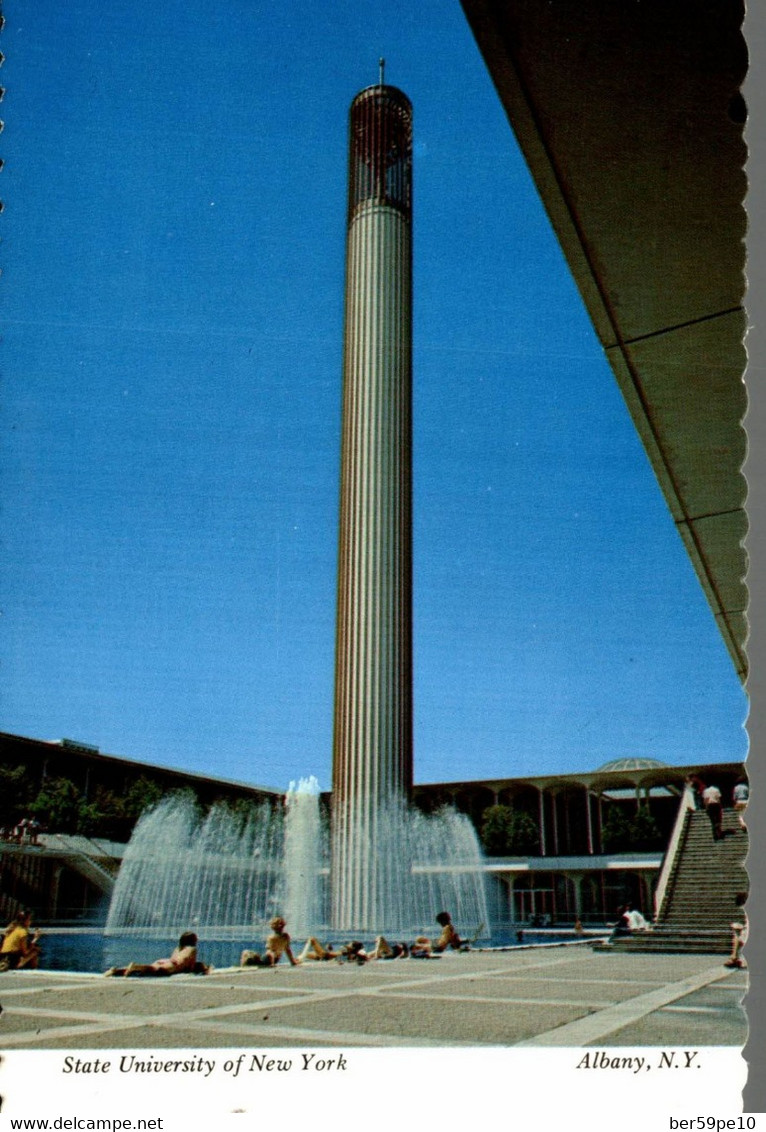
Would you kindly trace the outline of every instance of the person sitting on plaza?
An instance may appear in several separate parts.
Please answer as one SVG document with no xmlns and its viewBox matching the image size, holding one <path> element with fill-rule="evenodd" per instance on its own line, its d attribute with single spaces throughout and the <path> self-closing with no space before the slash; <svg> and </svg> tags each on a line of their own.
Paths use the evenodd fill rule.
<svg viewBox="0 0 766 1132">
<path fill-rule="evenodd" d="M 376 938 L 375 945 L 368 957 L 373 960 L 386 960 L 398 958 L 406 958 L 409 954 L 409 949 L 406 943 L 400 942 L 391 944 L 381 935 Z"/>
<path fill-rule="evenodd" d="M 270 922 L 271 931 L 266 940 L 266 949 L 262 957 L 258 952 L 246 950 L 241 953 L 240 965 L 244 967 L 251 966 L 276 966 L 284 954 L 292 967 L 299 964 L 293 953 L 291 947 L 291 938 L 285 930 L 286 922 L 282 916 L 276 916 Z"/>
<path fill-rule="evenodd" d="M 739 778 L 733 789 L 733 807 L 738 816 L 739 824 L 742 829 L 747 829 L 743 815 L 747 808 L 749 797 L 749 786 L 747 782 L 744 778 Z"/>
<path fill-rule="evenodd" d="M 407 944 L 401 943 L 390 944 L 382 935 L 377 937 L 372 951 L 367 952 L 360 941 L 352 941 L 338 951 L 334 950 L 331 944 L 326 947 L 315 937 L 310 937 L 307 941 L 303 950 L 298 957 L 298 962 L 316 960 L 321 961 L 335 959 L 353 961 L 364 963 L 369 960 L 383 960 L 407 956 Z"/>
<path fill-rule="evenodd" d="M 651 929 L 651 926 L 640 911 L 633 909 L 631 905 L 627 905 L 624 915 L 629 931 L 633 932 L 638 931 L 647 931 Z"/>
<path fill-rule="evenodd" d="M 437 914 L 436 919 L 442 929 L 439 939 L 434 944 L 432 949 L 436 952 L 443 952 L 449 948 L 455 950 L 461 950 L 464 946 L 463 941 L 454 927 L 452 923 L 450 914 L 444 911 Z"/>
<path fill-rule="evenodd" d="M 38 943 L 40 936 L 39 932 L 32 933 L 30 928 L 31 918 L 31 911 L 20 911 L 5 930 L 0 947 L 0 971 L 27 969 L 34 969 L 38 967 L 41 949 Z"/>
<path fill-rule="evenodd" d="M 197 952 L 198 936 L 192 932 L 186 932 L 181 935 L 178 944 L 169 958 L 161 958 L 150 964 L 139 964 L 132 962 L 123 968 L 112 967 L 104 974 L 108 977 L 118 976 L 127 977 L 162 977 L 185 973 L 207 974 L 211 968 L 197 962 Z"/>
<path fill-rule="evenodd" d="M 437 913 L 436 920 L 443 930 L 437 940 L 432 940 L 427 937 L 418 936 L 410 949 L 410 954 L 415 958 L 427 958 L 437 954 L 441 954 L 449 948 L 458 951 L 466 948 L 463 942 L 451 921 L 451 915 L 445 911 Z"/>
<path fill-rule="evenodd" d="M 612 927 L 612 938 L 631 934 L 632 931 L 628 914 L 630 906 L 624 905 L 618 908 L 616 921 L 612 925 L 608 925 Z"/>
<path fill-rule="evenodd" d="M 358 966 L 365 964 L 371 957 L 365 950 L 362 941 L 351 941 L 341 947 L 341 961 L 350 962 L 356 962 Z"/>
<path fill-rule="evenodd" d="M 341 957 L 341 952 L 334 950 L 332 944 L 328 944 L 326 947 L 315 937 L 310 937 L 298 957 L 296 962 L 301 963 L 305 961 L 327 961 L 333 959 L 337 959 Z"/>
<path fill-rule="evenodd" d="M 735 899 L 736 906 L 742 910 L 742 920 L 730 923 L 732 934 L 732 947 L 730 955 L 724 966 L 731 968 L 743 968 L 746 964 L 739 954 L 747 941 L 749 928 L 747 915 L 744 908 L 747 897 L 747 893 L 738 893 Z"/>
</svg>

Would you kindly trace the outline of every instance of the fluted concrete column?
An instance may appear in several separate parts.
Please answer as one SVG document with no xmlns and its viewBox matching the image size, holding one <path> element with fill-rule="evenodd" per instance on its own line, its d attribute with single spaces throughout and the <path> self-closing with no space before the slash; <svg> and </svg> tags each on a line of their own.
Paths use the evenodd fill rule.
<svg viewBox="0 0 766 1132">
<path fill-rule="evenodd" d="M 546 830 L 545 819 L 545 799 L 543 787 L 538 787 L 539 797 L 539 814 L 540 856 L 547 856 Z"/>
<path fill-rule="evenodd" d="M 567 872 L 565 875 L 571 880 L 573 888 L 574 900 L 574 910 L 575 918 L 580 919 L 582 915 L 582 886 L 584 878 L 584 874 L 576 872 Z"/>
<path fill-rule="evenodd" d="M 346 272 L 341 487 L 334 726 L 332 867 L 333 925 L 338 929 L 375 929 L 390 921 L 391 889 L 402 883 L 406 862 L 398 860 L 394 842 L 395 814 L 409 798 L 412 781 L 411 299 L 411 106 L 405 95 L 394 87 L 380 85 L 363 90 L 352 102 L 350 125 L 349 196 Z"/>
<path fill-rule="evenodd" d="M 587 839 L 588 853 L 593 856 L 594 850 L 594 844 L 590 792 L 589 788 L 585 786 L 586 827 L 587 831 Z"/>
</svg>

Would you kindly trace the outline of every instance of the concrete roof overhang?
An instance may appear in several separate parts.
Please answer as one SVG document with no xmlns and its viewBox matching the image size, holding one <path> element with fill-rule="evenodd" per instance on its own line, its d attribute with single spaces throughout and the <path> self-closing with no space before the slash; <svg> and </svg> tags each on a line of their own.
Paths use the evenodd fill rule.
<svg viewBox="0 0 766 1132">
<path fill-rule="evenodd" d="M 618 789 L 643 788 L 665 788 L 672 791 L 680 791 L 688 775 L 698 775 L 706 782 L 714 782 L 718 779 L 738 777 L 744 774 L 743 763 L 721 763 L 713 764 L 697 764 L 648 768 L 629 771 L 604 771 L 584 772 L 555 775 L 469 780 L 435 783 L 416 783 L 414 789 L 416 793 L 445 789 L 458 793 L 481 789 L 489 791 L 528 787 L 555 792 L 571 789 L 588 789 L 596 793 Z"/>
<path fill-rule="evenodd" d="M 59 765 L 66 763 L 67 757 L 106 767 L 129 768 L 136 772 L 144 771 L 210 786 L 225 786 L 251 794 L 265 794 L 278 799 L 284 795 L 284 791 L 273 787 L 245 783 L 172 767 L 163 766 L 120 756 L 103 753 L 96 747 L 65 740 L 41 740 L 0 731 L 0 759 L 11 760 L 21 756 L 26 762 L 33 758 L 44 760 L 47 754 L 61 761 Z"/>
<path fill-rule="evenodd" d="M 462 5 L 679 531 L 740 678 L 745 679 L 745 482 L 740 470 L 745 455 L 743 378 L 745 186 L 744 103 L 739 91 L 747 65 L 740 0 L 674 0 L 462 0 Z"/>
</svg>

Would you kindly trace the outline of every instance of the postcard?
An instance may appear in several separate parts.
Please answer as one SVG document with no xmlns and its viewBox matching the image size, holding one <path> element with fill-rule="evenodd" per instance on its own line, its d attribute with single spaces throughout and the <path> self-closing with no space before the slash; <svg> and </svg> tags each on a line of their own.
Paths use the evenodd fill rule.
<svg viewBox="0 0 766 1132">
<path fill-rule="evenodd" d="M 353 1116 L 379 1127 L 502 1118 L 525 1127 L 756 1129 L 747 995 L 753 962 L 746 560 L 745 217 L 748 50 L 741 5 L 482 0 L 265 6 L 238 0 L 122 4 L 8 0 L 3 31 L 3 372 L 4 695 L 0 720 L 0 1110 L 10 1128 L 190 1129 L 304 1121 L 328 1129 Z"/>
</svg>

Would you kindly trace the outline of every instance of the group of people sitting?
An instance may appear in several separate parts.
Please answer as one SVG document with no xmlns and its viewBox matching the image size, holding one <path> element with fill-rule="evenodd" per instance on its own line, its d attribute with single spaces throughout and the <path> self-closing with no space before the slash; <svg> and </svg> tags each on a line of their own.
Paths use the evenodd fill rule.
<svg viewBox="0 0 766 1132">
<path fill-rule="evenodd" d="M 431 958 L 449 949 L 466 951 L 470 945 L 462 940 L 451 921 L 451 915 L 446 912 L 439 912 L 435 918 L 442 930 L 437 940 L 420 935 L 411 943 L 401 942 L 389 943 L 382 934 L 377 937 L 373 947 L 367 951 L 361 941 L 353 940 L 336 950 L 332 944 L 323 945 L 316 937 L 309 937 L 297 958 L 293 953 L 291 939 L 286 930 L 286 921 L 279 915 L 270 922 L 271 931 L 266 941 L 266 948 L 263 954 L 250 950 L 243 950 L 240 961 L 241 967 L 260 966 L 275 966 L 284 955 L 292 966 L 308 961 L 324 961 L 335 960 L 363 964 L 369 961 L 402 958 Z"/>
<path fill-rule="evenodd" d="M 436 940 L 420 935 L 410 944 L 399 942 L 391 944 L 382 936 L 378 936 L 372 949 L 366 950 L 361 941 L 352 941 L 336 950 L 332 944 L 324 945 L 315 937 L 311 936 L 298 956 L 293 953 L 291 937 L 286 931 L 286 921 L 280 915 L 271 920 L 265 950 L 262 954 L 252 950 L 243 950 L 240 960 L 240 967 L 264 966 L 273 968 L 284 956 L 292 966 L 309 961 L 335 960 L 362 964 L 372 960 L 384 960 L 402 957 L 423 958 L 433 957 L 449 949 L 466 951 L 470 945 L 462 940 L 451 921 L 450 913 L 440 912 L 436 918 L 442 931 Z M 184 932 L 170 957 L 156 960 L 149 964 L 131 963 L 124 967 L 113 967 L 104 973 L 108 977 L 164 977 L 180 973 L 207 974 L 212 968 L 197 959 L 198 936 L 192 932 Z"/>
</svg>

